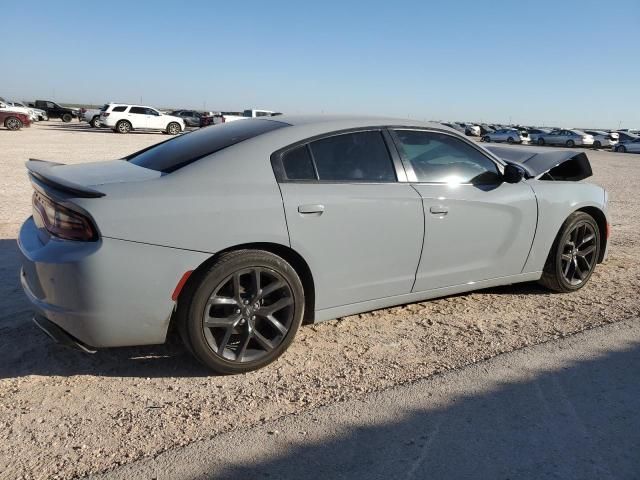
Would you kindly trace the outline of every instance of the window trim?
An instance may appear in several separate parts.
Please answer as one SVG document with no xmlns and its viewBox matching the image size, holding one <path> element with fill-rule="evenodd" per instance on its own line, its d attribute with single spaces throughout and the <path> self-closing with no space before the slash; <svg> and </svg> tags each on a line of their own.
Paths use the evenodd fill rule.
<svg viewBox="0 0 640 480">
<path fill-rule="evenodd" d="M 446 185 L 446 183 L 440 182 L 430 182 L 418 181 L 414 170 L 409 160 L 404 157 L 399 146 L 401 142 L 394 130 L 401 130 L 420 131 L 428 133 L 433 133 L 444 134 L 463 142 L 472 147 L 482 155 L 495 164 L 499 174 L 504 176 L 504 169 L 506 165 L 503 161 L 489 152 L 483 149 L 473 142 L 464 137 L 452 133 L 447 131 L 433 128 L 409 127 L 400 127 L 394 126 L 388 128 L 390 136 L 393 141 L 404 166 L 409 183 L 419 185 Z M 472 183 L 461 183 L 458 185 L 480 185 Z"/>
<path fill-rule="evenodd" d="M 355 185 L 378 184 L 388 184 L 407 183 L 407 175 L 403 166 L 395 145 L 388 134 L 386 126 L 372 126 L 370 127 L 357 127 L 338 130 L 317 135 L 303 139 L 288 145 L 273 152 L 270 157 L 273 170 L 278 183 L 323 184 L 344 184 Z M 364 132 L 369 131 L 379 132 L 381 135 L 388 154 L 391 161 L 396 179 L 392 181 L 364 181 L 342 180 L 323 180 L 319 179 L 316 163 L 310 144 L 315 141 L 348 134 Z M 305 144 L 311 158 L 316 178 L 314 179 L 287 179 L 282 160 L 283 155 L 292 150 Z"/>
</svg>

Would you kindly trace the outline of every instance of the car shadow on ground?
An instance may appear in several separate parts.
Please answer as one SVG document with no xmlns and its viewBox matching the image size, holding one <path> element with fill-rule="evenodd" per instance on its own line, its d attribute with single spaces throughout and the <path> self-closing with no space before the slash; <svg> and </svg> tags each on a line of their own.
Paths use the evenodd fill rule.
<svg viewBox="0 0 640 480">
<path fill-rule="evenodd" d="M 201 464 L 188 478 L 235 479 L 239 478 L 372 479 L 402 478 L 491 479 L 567 479 L 600 478 L 632 479 L 640 476 L 640 381 L 640 345 L 636 345 L 579 362 L 570 363 L 532 375 L 522 371 L 522 380 L 499 383 L 487 392 L 458 396 L 443 402 L 423 402 L 418 398 L 405 406 L 404 398 L 387 397 L 376 407 L 385 412 L 401 411 L 393 422 L 381 421 L 374 413 L 357 415 L 358 427 L 338 422 L 320 441 L 310 442 L 302 435 L 296 435 L 296 426 L 284 438 L 260 432 L 255 442 L 267 447 L 268 451 L 260 450 L 248 461 L 225 460 L 223 470 L 216 466 L 216 454 L 199 456 Z M 479 366 L 476 373 L 479 381 L 470 391 L 482 389 L 484 375 Z M 319 419 L 318 427 L 327 432 L 326 420 Z M 445 394 L 451 390 L 438 388 L 434 395 Z M 250 440 L 241 448 L 251 450 Z M 471 386 L 467 377 L 462 385 Z M 425 397 L 433 394 L 424 390 Z"/>
</svg>

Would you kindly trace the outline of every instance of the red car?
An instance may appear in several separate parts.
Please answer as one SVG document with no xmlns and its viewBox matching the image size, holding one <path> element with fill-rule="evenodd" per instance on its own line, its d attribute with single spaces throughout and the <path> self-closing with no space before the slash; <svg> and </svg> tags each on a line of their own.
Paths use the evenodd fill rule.
<svg viewBox="0 0 640 480">
<path fill-rule="evenodd" d="M 10 130 L 18 130 L 23 127 L 28 127 L 31 125 L 31 121 L 28 115 L 23 113 L 18 112 L 6 111 L 0 110 L 0 123 Z"/>
</svg>

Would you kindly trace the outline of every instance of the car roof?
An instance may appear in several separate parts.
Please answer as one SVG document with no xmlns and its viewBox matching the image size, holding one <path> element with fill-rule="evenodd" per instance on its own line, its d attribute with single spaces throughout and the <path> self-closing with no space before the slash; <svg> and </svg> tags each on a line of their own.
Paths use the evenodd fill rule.
<svg viewBox="0 0 640 480">
<path fill-rule="evenodd" d="M 411 127 L 430 128 L 455 131 L 455 130 L 447 127 L 443 127 L 441 123 L 433 122 L 426 122 L 409 119 L 375 116 L 351 115 L 293 115 L 285 114 L 274 117 L 261 117 L 254 120 L 265 121 L 276 121 L 286 123 L 293 126 L 316 126 L 329 131 L 352 128 L 383 126 L 404 126 Z"/>
</svg>

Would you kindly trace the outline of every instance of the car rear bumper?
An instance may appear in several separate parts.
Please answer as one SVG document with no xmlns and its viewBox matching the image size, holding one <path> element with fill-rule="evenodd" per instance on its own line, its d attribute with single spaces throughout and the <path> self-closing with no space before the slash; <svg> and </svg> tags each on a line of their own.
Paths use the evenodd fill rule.
<svg viewBox="0 0 640 480">
<path fill-rule="evenodd" d="M 193 270 L 208 258 L 208 254 L 107 238 L 103 238 L 96 242 L 81 242 L 61 240 L 50 237 L 46 240 L 30 217 L 22 226 L 18 241 L 22 257 L 21 282 L 24 291 L 33 308 L 41 326 L 50 322 L 87 349 L 163 343 L 175 304 L 171 297 L 177 284 L 186 271 Z"/>
</svg>

